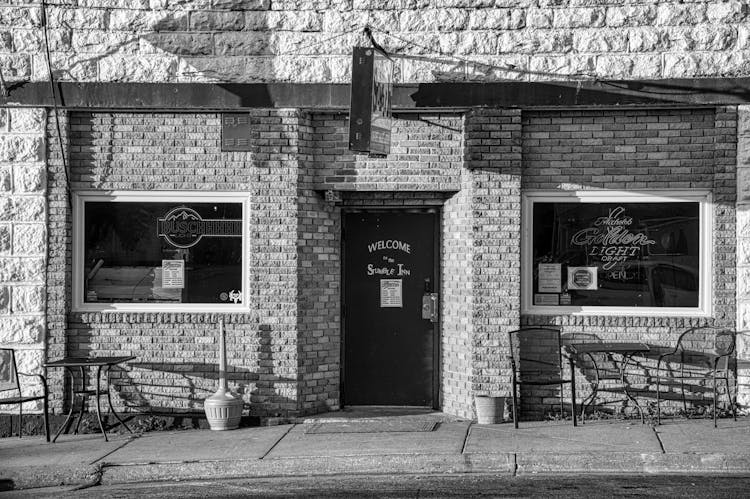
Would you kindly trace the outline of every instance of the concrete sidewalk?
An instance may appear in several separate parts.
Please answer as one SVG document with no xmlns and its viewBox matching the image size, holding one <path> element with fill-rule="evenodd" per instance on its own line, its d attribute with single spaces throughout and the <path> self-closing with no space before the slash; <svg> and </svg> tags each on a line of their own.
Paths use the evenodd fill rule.
<svg viewBox="0 0 750 499">
<path fill-rule="evenodd" d="M 592 421 L 574 428 L 570 422 L 526 422 L 517 431 L 512 424 L 484 425 L 449 418 L 437 413 L 396 417 L 356 419 L 338 417 L 336 413 L 285 425 L 257 427 L 227 431 L 193 430 L 148 433 L 141 436 L 115 435 L 106 443 L 100 435 L 62 435 L 55 444 L 48 444 L 40 437 L 0 438 L 0 490 L 101 483 L 106 484 L 161 480 L 360 473 L 467 473 L 476 472 L 505 474 L 556 473 L 727 473 L 750 474 L 750 418 L 720 420 L 716 430 L 710 420 L 673 420 L 654 428 L 636 421 Z"/>
</svg>

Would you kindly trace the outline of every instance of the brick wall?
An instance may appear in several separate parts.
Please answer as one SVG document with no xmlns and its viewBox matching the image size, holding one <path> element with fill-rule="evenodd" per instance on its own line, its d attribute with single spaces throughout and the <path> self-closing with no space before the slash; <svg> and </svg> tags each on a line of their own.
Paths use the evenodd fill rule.
<svg viewBox="0 0 750 499">
<path fill-rule="evenodd" d="M 47 240 L 45 192 L 47 188 L 44 167 L 46 142 L 45 137 L 46 113 L 44 109 L 18 109 L 0 108 L 0 347 L 15 348 L 18 370 L 28 373 L 43 373 L 46 328 L 44 283 L 47 254 Z M 22 377 L 21 381 L 30 392 L 41 393 L 41 383 L 35 378 Z M 40 403 L 25 403 L 25 411 L 36 411 L 40 409 Z M 2 412 L 18 411 L 15 405 L 0 406 Z"/>
<path fill-rule="evenodd" d="M 472 276 L 473 220 L 470 200 L 471 172 L 464 169 L 461 176 L 461 190 L 446 201 L 443 207 L 442 232 L 443 233 L 441 267 L 442 274 L 441 299 L 441 343 L 442 359 L 441 384 L 442 408 L 444 412 L 468 418 L 472 418 L 472 341 L 474 326 L 471 315 L 473 309 Z"/>
<path fill-rule="evenodd" d="M 458 191 L 460 172 L 463 163 L 462 152 L 462 118 L 458 115 L 404 115 L 394 120 L 391 151 L 387 158 L 369 158 L 365 155 L 355 155 L 348 151 L 348 117 L 340 114 L 316 115 L 314 123 L 315 141 L 316 182 L 319 189 L 373 191 L 385 190 L 404 191 Z"/>
<path fill-rule="evenodd" d="M 300 140 L 299 149 L 300 166 L 298 176 L 298 231 L 297 235 L 298 263 L 297 267 L 299 287 L 298 304 L 299 351 L 300 365 L 300 400 L 305 412 L 318 412 L 338 409 L 340 405 L 340 369 L 341 335 L 340 331 L 341 271 L 340 247 L 341 221 L 339 209 L 315 191 L 317 174 L 316 155 L 327 148 L 320 144 L 329 133 L 316 129 L 313 124 L 322 123 L 318 116 L 306 114 L 300 118 L 300 136 L 307 140 Z"/>
<path fill-rule="evenodd" d="M 49 113 L 47 124 L 47 195 L 48 217 L 47 221 L 48 239 L 48 250 L 46 286 L 46 299 L 47 303 L 46 318 L 48 327 L 46 339 L 47 345 L 46 359 L 60 359 L 68 353 L 66 336 L 67 316 L 70 310 L 70 264 L 73 259 L 69 242 L 72 215 L 69 194 L 68 177 L 63 160 L 63 154 L 69 154 L 69 113 L 60 112 L 56 121 L 54 113 Z M 64 377 L 64 369 L 52 369 L 47 372 L 51 408 L 61 408 L 64 403 L 63 389 Z M 61 141 L 56 132 L 59 121 Z"/>
<path fill-rule="evenodd" d="M 135 410 L 200 410 L 202 401 L 216 387 L 217 323 L 221 316 L 226 322 L 229 387 L 243 396 L 253 414 L 290 416 L 337 408 L 340 403 L 340 206 L 326 201 L 321 188 L 343 187 L 324 180 L 339 167 L 358 169 L 356 180 L 348 185 L 355 192 L 381 189 L 387 196 L 379 201 L 385 205 L 433 205 L 442 203 L 444 195 L 414 193 L 413 188 L 427 189 L 438 178 L 442 189 L 455 189 L 461 166 L 461 120 L 453 116 L 406 120 L 394 135 L 394 154 L 389 162 L 356 157 L 346 151 L 346 131 L 344 117 L 285 110 L 250 112 L 255 147 L 249 152 L 220 152 L 220 118 L 219 114 L 139 113 L 72 113 L 68 126 L 72 189 L 115 190 L 214 190 L 248 192 L 250 247 L 248 259 L 250 312 L 220 315 L 205 313 L 70 313 L 70 218 L 59 157 L 48 164 L 55 187 L 49 201 L 56 206 L 50 220 L 52 261 L 48 292 L 53 306 L 47 313 L 56 320 L 49 337 L 58 355 L 96 351 L 102 354 L 135 354 L 139 358 L 128 367 L 114 372 L 118 406 Z M 346 202 L 379 203 L 373 196 L 365 193 Z M 62 377 L 53 374 L 53 393 L 62 393 Z M 60 409 L 65 402 L 56 398 L 55 409 Z M 438 159 L 442 144 L 449 146 Z"/>
<path fill-rule="evenodd" d="M 250 199 L 250 249 L 248 257 L 251 311 L 245 314 L 159 313 L 70 313 L 65 332 L 61 323 L 51 333 L 54 342 L 64 337 L 67 354 L 83 354 L 92 350 L 105 354 L 134 353 L 138 358 L 133 366 L 115 373 L 115 381 L 122 404 L 132 409 L 158 408 L 200 410 L 202 400 L 216 389 L 218 318 L 223 317 L 226 323 L 229 386 L 250 403 L 251 414 L 298 414 L 297 287 L 297 173 L 296 138 L 299 117 L 296 111 L 259 111 L 250 113 L 257 132 L 256 146 L 250 153 L 220 152 L 220 117 L 216 114 L 76 113 L 70 117 L 70 153 L 73 189 L 126 190 L 221 190 L 247 192 Z M 70 231 L 63 210 L 49 220 L 57 256 L 70 253 Z M 64 286 L 69 300 L 70 265 L 68 259 L 64 285 L 57 274 L 57 290 Z M 61 301 L 49 310 L 51 315 L 64 314 Z M 49 163 L 54 175 L 59 173 L 59 165 Z"/>
<path fill-rule="evenodd" d="M 520 308 L 520 264 L 521 128 L 521 110 L 495 110 L 475 109 L 467 116 L 465 157 L 467 167 L 471 173 L 469 195 L 472 217 L 472 291 L 473 297 L 472 322 L 472 392 L 481 395 L 506 395 L 510 389 L 507 332 L 519 326 Z"/>
<path fill-rule="evenodd" d="M 59 78 L 74 81 L 184 82 L 189 81 L 252 82 L 264 81 L 349 82 L 352 45 L 370 45 L 362 30 L 370 25 L 378 42 L 391 52 L 411 56 L 396 58 L 396 81 L 477 80 L 560 80 L 571 74 L 610 79 L 644 78 L 648 79 L 717 76 L 748 76 L 747 53 L 750 48 L 747 3 L 740 0 L 721 1 L 633 0 L 625 3 L 608 0 L 583 0 L 471 2 L 464 0 L 421 2 L 366 0 L 336 0 L 317 2 L 306 0 L 129 1 L 91 0 L 79 5 L 52 3 L 46 6 L 52 61 Z M 47 77 L 39 4 L 16 3 L 0 6 L 0 21 L 6 33 L 0 40 L 0 56 L 6 79 L 44 81 Z"/>
<path fill-rule="evenodd" d="M 339 407 L 340 372 L 341 206 L 442 206 L 441 407 L 447 412 L 471 418 L 473 394 L 506 394 L 509 390 L 506 332 L 522 324 L 558 324 L 566 335 L 606 331 L 607 339 L 638 339 L 653 344 L 670 344 L 687 325 L 733 324 L 735 309 L 735 189 L 736 111 L 731 108 L 697 108 L 676 110 L 536 111 L 474 109 L 465 116 L 423 115 L 397 121 L 392 154 L 386 159 L 370 159 L 347 152 L 345 119 L 342 115 L 284 110 L 250 112 L 257 142 L 251 153 L 219 152 L 220 124 L 219 114 L 131 113 L 73 113 L 62 125 L 69 135 L 73 187 L 79 189 L 235 190 L 248 193 L 250 201 L 250 312 L 226 315 L 230 387 L 242 395 L 254 414 L 288 416 Z M 520 203 L 522 189 L 646 188 L 711 188 L 715 202 L 714 318 L 674 317 L 520 316 Z M 70 313 L 66 309 L 70 294 L 70 221 L 58 149 L 49 141 L 49 218 L 48 309 L 50 354 L 82 353 L 91 349 L 114 354 L 137 352 L 140 364 L 116 373 L 120 404 L 132 408 L 200 409 L 200 401 L 214 390 L 216 380 L 216 314 Z M 525 414 L 545 413 L 556 400 L 552 393 L 525 394 Z M 336 202 L 326 199 L 322 191 L 339 188 Z"/>
<path fill-rule="evenodd" d="M 523 190 L 538 189 L 572 190 L 579 189 L 711 189 L 713 196 L 714 210 L 713 268 L 714 280 L 712 284 L 713 316 L 708 318 L 692 317 L 637 317 L 561 315 L 557 316 L 528 316 L 523 318 L 524 324 L 553 324 L 562 326 L 563 336 L 592 334 L 604 340 L 642 341 L 652 345 L 673 345 L 680 333 L 689 327 L 714 324 L 733 327 L 735 322 L 735 188 L 736 110 L 732 108 L 699 108 L 691 109 L 526 112 L 523 121 L 523 149 L 524 163 L 522 183 Z M 541 390 L 524 398 L 523 412 L 539 416 L 548 411 L 556 401 L 553 390 Z M 586 396 L 586 386 L 581 386 L 581 396 Z"/>
</svg>

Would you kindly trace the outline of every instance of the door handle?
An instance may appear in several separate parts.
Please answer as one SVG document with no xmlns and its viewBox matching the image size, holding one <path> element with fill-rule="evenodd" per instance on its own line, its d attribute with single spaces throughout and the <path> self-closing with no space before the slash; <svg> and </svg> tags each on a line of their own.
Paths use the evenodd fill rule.
<svg viewBox="0 0 750 499">
<path fill-rule="evenodd" d="M 428 320 L 433 323 L 438 322 L 438 293 L 425 293 L 422 297 L 422 318 Z"/>
</svg>

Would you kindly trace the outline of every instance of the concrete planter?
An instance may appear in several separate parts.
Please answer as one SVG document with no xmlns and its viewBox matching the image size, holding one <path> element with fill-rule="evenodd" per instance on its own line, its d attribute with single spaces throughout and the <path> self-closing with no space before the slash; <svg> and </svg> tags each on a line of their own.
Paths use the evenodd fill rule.
<svg viewBox="0 0 750 499">
<path fill-rule="evenodd" d="M 242 413 L 243 405 L 242 400 L 235 398 L 231 393 L 219 391 L 204 401 L 204 408 L 207 419 L 212 430 L 228 430 L 238 428 Z"/>
<path fill-rule="evenodd" d="M 213 395 L 204 401 L 204 408 L 211 430 L 229 430 L 238 428 L 242 413 L 243 405 L 242 399 L 232 394 L 227 390 L 226 371 L 226 346 L 223 319 L 220 323 L 220 331 L 219 380 L 219 388 Z"/>
</svg>

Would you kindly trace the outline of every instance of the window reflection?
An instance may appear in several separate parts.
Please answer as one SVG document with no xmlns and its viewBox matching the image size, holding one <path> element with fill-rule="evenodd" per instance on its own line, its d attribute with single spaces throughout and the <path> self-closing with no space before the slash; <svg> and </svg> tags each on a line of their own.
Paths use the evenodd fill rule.
<svg viewBox="0 0 750 499">
<path fill-rule="evenodd" d="M 87 201 L 84 205 L 85 254 L 84 277 L 84 301 L 88 303 L 137 302 L 203 303 L 242 303 L 242 203 L 104 202 Z"/>
<path fill-rule="evenodd" d="M 700 246 L 699 202 L 631 203 L 566 203 L 538 202 L 533 204 L 533 217 L 534 305 L 547 305 L 661 307 L 697 307 L 699 303 Z M 544 267 L 540 277 L 539 264 L 552 264 Z M 589 278 L 585 277 L 586 271 L 596 275 Z"/>
</svg>

